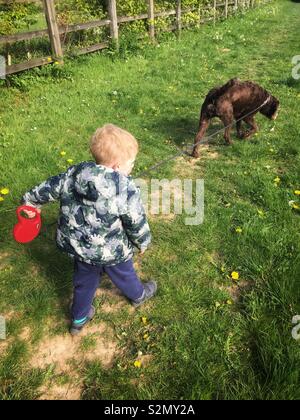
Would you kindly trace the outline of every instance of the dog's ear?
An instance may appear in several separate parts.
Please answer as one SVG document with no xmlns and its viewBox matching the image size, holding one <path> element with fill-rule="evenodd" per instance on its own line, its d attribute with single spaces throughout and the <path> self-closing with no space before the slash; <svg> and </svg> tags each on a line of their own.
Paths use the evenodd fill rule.
<svg viewBox="0 0 300 420">
<path fill-rule="evenodd" d="M 272 96 L 271 95 L 270 99 L 267 104 L 263 107 L 262 107 L 260 112 L 268 118 L 271 119 L 275 119 L 277 115 L 279 107 L 279 100 L 276 98 Z"/>
</svg>

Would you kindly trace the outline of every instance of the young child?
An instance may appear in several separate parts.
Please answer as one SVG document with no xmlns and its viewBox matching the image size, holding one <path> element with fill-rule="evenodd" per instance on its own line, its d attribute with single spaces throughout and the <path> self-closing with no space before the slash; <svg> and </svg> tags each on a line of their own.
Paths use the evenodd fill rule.
<svg viewBox="0 0 300 420">
<path fill-rule="evenodd" d="M 21 203 L 40 209 L 41 205 L 56 200 L 60 200 L 60 211 L 56 241 L 59 248 L 69 254 L 74 260 L 74 298 L 73 296 L 71 334 L 76 335 L 95 316 L 95 309 L 92 304 L 102 274 L 106 272 L 112 281 L 132 303 L 136 307 L 142 304 L 156 293 L 157 287 L 156 282 L 152 281 L 142 284 L 134 269 L 132 260 L 135 246 L 143 254 L 151 243 L 151 235 L 139 191 L 133 181 L 129 176 L 133 168 L 138 151 L 138 142 L 129 132 L 110 124 L 96 130 L 90 144 L 90 149 L 95 161 L 82 162 L 69 168 L 66 172 L 50 178 L 24 195 Z M 29 217 L 34 217 L 34 212 L 26 212 Z"/>
</svg>

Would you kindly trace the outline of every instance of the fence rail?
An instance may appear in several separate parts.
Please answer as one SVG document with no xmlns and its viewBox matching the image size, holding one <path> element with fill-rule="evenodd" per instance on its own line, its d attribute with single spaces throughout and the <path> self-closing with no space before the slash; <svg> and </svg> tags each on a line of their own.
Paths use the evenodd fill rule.
<svg viewBox="0 0 300 420">
<path fill-rule="evenodd" d="M 193 25 L 189 23 L 183 23 L 183 18 L 187 13 L 199 13 L 198 25 L 212 21 L 215 23 L 217 19 L 218 9 L 222 9 L 221 17 L 228 18 L 232 7 L 234 14 L 241 10 L 254 7 L 262 3 L 270 2 L 272 0 L 226 0 L 220 4 L 216 0 L 212 0 L 211 6 L 183 9 L 181 0 L 174 0 L 175 9 L 159 12 L 155 12 L 155 0 L 144 0 L 148 5 L 148 13 L 132 16 L 117 16 L 117 0 L 108 0 L 108 19 L 97 20 L 89 22 L 69 25 L 65 27 L 59 26 L 57 22 L 55 7 L 55 0 L 14 0 L 14 2 L 21 3 L 43 3 L 47 25 L 47 29 L 31 31 L 27 32 L 4 36 L 0 36 L 0 45 L 4 45 L 8 46 L 17 42 L 32 40 L 38 38 L 49 37 L 52 53 L 51 57 L 31 59 L 22 63 L 15 64 L 11 64 L 11 56 L 7 57 L 6 75 L 8 75 L 52 63 L 57 60 L 63 62 L 64 50 L 60 39 L 69 33 L 103 27 L 110 27 L 110 39 L 114 41 L 116 47 L 118 47 L 119 33 L 119 25 L 121 24 L 143 20 L 147 20 L 150 39 L 155 40 L 156 28 L 155 19 L 160 18 L 166 18 L 174 16 L 176 20 L 176 24 L 164 29 L 165 32 L 177 31 L 180 36 L 182 29 Z M 110 43 L 108 39 L 107 41 L 83 48 L 75 52 L 79 55 L 90 53 L 109 47 Z M 203 18 L 203 12 L 211 11 L 213 16 Z M 0 0 L 0 4 L 8 4 L 13 2 L 13 0 Z"/>
</svg>

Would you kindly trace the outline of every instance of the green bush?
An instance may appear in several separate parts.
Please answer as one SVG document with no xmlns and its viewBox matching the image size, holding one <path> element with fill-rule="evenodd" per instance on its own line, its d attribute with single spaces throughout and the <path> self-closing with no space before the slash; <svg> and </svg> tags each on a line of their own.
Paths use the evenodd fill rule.
<svg viewBox="0 0 300 420">
<path fill-rule="evenodd" d="M 35 16 L 40 12 L 40 6 L 36 4 L 29 4 L 11 3 L 13 4 L 0 5 L 0 35 L 10 34 L 15 32 L 20 29 L 28 27 L 36 22 Z"/>
</svg>

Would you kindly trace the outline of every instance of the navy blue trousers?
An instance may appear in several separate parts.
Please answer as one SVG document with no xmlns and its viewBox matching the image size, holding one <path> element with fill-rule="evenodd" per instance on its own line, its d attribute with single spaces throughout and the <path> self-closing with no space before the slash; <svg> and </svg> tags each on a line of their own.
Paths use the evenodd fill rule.
<svg viewBox="0 0 300 420">
<path fill-rule="evenodd" d="M 97 288 L 99 287 L 101 276 L 106 273 L 118 289 L 130 300 L 136 300 L 142 296 L 144 288 L 135 271 L 132 260 L 113 266 L 96 266 L 76 260 L 75 259 L 74 266 L 74 277 L 73 275 L 74 293 L 72 311 L 72 320 L 82 320 L 89 314 Z"/>
</svg>

